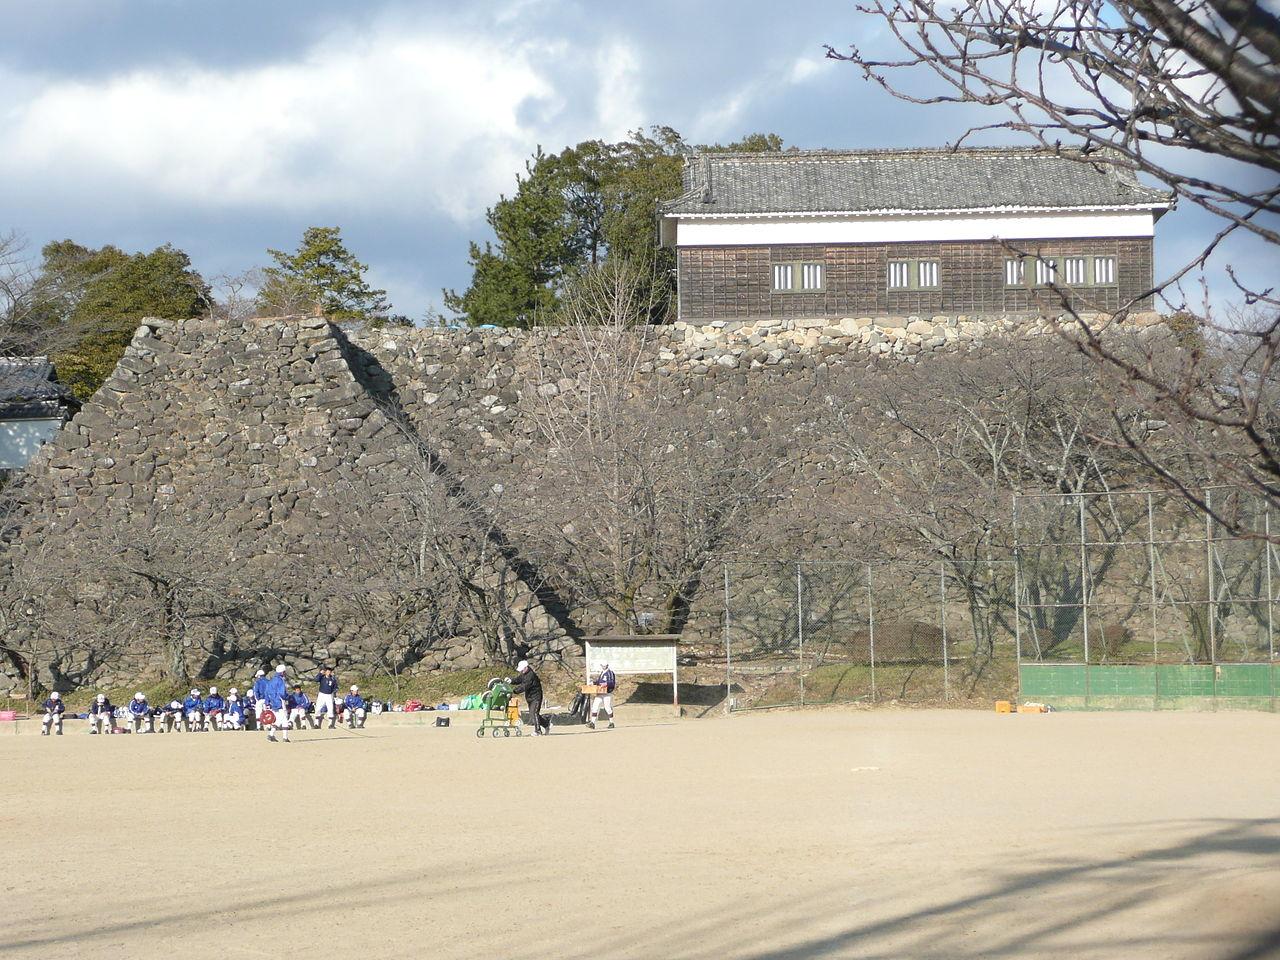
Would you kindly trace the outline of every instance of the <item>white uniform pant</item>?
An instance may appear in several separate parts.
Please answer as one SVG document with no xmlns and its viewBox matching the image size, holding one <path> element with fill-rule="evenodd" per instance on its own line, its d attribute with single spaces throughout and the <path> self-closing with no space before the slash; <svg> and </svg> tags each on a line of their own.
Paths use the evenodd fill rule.
<svg viewBox="0 0 1280 960">
<path fill-rule="evenodd" d="M 188 731 L 200 729 L 202 725 L 203 715 L 201 711 L 193 710 L 185 713 L 185 729 Z"/>
<path fill-rule="evenodd" d="M 111 733 L 113 725 L 111 716 L 105 713 L 90 715 L 91 732 Z"/>
<path fill-rule="evenodd" d="M 63 719 L 61 714 L 46 713 L 43 718 L 42 722 L 43 732 L 48 733 L 52 727 L 59 735 L 62 731 Z"/>
<path fill-rule="evenodd" d="M 363 727 L 366 716 L 366 710 L 362 708 L 347 709 L 346 713 L 347 721 L 349 727 Z"/>
<path fill-rule="evenodd" d="M 308 724 L 308 716 L 306 710 L 302 708 L 291 708 L 288 713 L 288 724 L 291 728 L 296 724 L 296 729 L 304 729 Z"/>
<path fill-rule="evenodd" d="M 602 707 L 611 721 L 614 717 L 613 704 L 613 694 L 605 693 L 607 694 L 598 694 L 594 697 L 591 705 L 590 714 L 592 721 L 596 719 Z"/>
<path fill-rule="evenodd" d="M 223 714 L 221 720 L 221 725 L 223 730 L 238 730 L 242 728 L 243 724 L 243 718 L 236 714 L 229 712 Z"/>
<path fill-rule="evenodd" d="M 159 717 L 159 721 L 160 732 L 172 732 L 177 728 L 179 721 L 179 717 L 175 714 L 170 712 L 166 712 Z"/>
<path fill-rule="evenodd" d="M 288 709 L 282 705 L 280 708 L 271 708 L 275 718 L 271 725 L 264 725 L 267 733 L 268 737 L 274 739 L 276 730 L 280 730 L 287 738 L 288 728 Z"/>
<path fill-rule="evenodd" d="M 145 728 L 146 732 L 151 732 L 153 728 L 153 723 L 151 715 L 137 715 L 129 713 L 130 730 L 136 733 L 142 732 Z"/>
<path fill-rule="evenodd" d="M 327 713 L 331 728 L 336 718 L 334 694 L 328 693 L 319 693 L 316 700 L 314 712 L 315 724 L 319 728 L 321 721 L 321 715 Z"/>
<path fill-rule="evenodd" d="M 206 729 L 210 731 L 215 731 L 221 728 L 222 724 L 222 718 L 224 715 L 222 711 L 205 714 L 205 719 Z"/>
</svg>

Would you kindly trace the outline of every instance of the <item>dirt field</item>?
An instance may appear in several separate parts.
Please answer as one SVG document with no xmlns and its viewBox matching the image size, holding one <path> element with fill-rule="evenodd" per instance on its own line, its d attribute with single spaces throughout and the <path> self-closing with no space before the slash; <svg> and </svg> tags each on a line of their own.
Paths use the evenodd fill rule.
<svg viewBox="0 0 1280 960">
<path fill-rule="evenodd" d="M 1009 717 L 965 711 L 782 713 L 626 726 L 612 732 L 560 727 L 551 739 L 476 740 L 466 729 L 377 726 L 358 733 L 320 731 L 274 746 L 258 735 L 0 737 L 0 826 L 5 874 L 0 883 L 0 958 L 345 957 L 532 958 L 1082 957 L 1264 957 L 1280 953 L 1280 716 L 1260 714 L 1087 714 Z"/>
</svg>

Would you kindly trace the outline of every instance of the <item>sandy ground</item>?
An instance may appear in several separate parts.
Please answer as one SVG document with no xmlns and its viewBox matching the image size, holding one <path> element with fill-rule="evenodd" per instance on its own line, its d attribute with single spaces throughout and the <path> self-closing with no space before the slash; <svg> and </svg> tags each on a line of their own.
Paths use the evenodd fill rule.
<svg viewBox="0 0 1280 960">
<path fill-rule="evenodd" d="M 0 737 L 1 958 L 358 957 L 580 958 L 1035 957 L 1215 958 L 1280 956 L 1280 716 L 1260 714 L 1058 714 L 1035 718 L 960 711 L 780 713 L 627 726 L 611 732 L 560 727 L 550 739 L 478 740 L 460 728 L 372 726 L 362 733 L 320 731 L 274 746 L 258 735 Z"/>
</svg>

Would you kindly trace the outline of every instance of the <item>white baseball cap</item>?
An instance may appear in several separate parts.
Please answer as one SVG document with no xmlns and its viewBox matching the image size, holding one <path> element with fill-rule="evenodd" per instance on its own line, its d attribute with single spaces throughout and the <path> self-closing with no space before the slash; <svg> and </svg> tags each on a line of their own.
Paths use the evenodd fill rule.
<svg viewBox="0 0 1280 960">
<path fill-rule="evenodd" d="M 104 702 L 106 699 L 105 694 L 97 694 L 97 702 Z"/>
<path fill-rule="evenodd" d="M 218 688 L 215 686 L 211 686 L 209 690 L 210 695 L 215 694 L 216 694 Z"/>
<path fill-rule="evenodd" d="M 50 698 L 55 700 L 60 699 L 60 693 L 56 691 L 52 691 L 50 697 Z"/>
<path fill-rule="evenodd" d="M 192 689 L 189 693 L 193 696 L 199 696 L 201 692 L 197 689 Z"/>
<path fill-rule="evenodd" d="M 235 696 L 238 692 L 238 688 L 234 687 L 230 688 L 230 694 Z"/>
<path fill-rule="evenodd" d="M 353 684 L 350 688 L 351 693 L 352 692 L 357 692 L 358 690 L 358 686 Z"/>
<path fill-rule="evenodd" d="M 276 665 L 275 672 L 281 674 L 285 673 L 287 668 L 284 664 Z"/>
<path fill-rule="evenodd" d="M 265 675 L 265 671 L 261 669 L 259 669 L 256 673 L 255 677 L 264 677 Z"/>
<path fill-rule="evenodd" d="M 529 663 L 525 660 L 521 660 L 517 666 L 517 672 L 522 673 L 529 669 Z"/>
<path fill-rule="evenodd" d="M 141 692 L 137 692 L 134 696 L 134 700 L 145 700 L 145 695 Z"/>
</svg>

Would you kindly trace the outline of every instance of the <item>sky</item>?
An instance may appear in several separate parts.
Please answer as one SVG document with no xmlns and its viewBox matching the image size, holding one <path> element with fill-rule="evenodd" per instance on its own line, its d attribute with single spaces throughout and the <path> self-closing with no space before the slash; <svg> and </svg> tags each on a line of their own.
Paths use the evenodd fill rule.
<svg viewBox="0 0 1280 960">
<path fill-rule="evenodd" d="M 969 108 L 908 106 L 864 81 L 853 66 L 824 59 L 824 44 L 889 50 L 887 37 L 848 0 L 643 0 L 474 0 L 470 3 L 397 0 L 0 0 L 0 201 L 0 233 L 18 231 L 34 251 L 54 238 L 147 251 L 167 241 L 186 251 L 207 279 L 265 264 L 268 248 L 293 249 L 308 225 L 339 225 L 348 246 L 369 268 L 372 283 L 387 290 L 397 312 L 419 319 L 441 305 L 441 289 L 468 285 L 467 242 L 488 238 L 485 209 L 506 191 L 538 145 L 551 152 L 586 139 L 616 140 L 653 123 L 673 126 L 690 142 L 727 141 L 762 130 L 802 148 L 941 146 L 984 118 Z M 1167 216 L 1157 231 L 1157 270 L 1171 270 L 1194 253 L 1213 228 L 1209 218 L 1189 208 Z M 1274 254 L 1245 244 L 1224 249 L 1222 257 L 1266 272 Z"/>
</svg>

